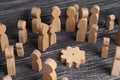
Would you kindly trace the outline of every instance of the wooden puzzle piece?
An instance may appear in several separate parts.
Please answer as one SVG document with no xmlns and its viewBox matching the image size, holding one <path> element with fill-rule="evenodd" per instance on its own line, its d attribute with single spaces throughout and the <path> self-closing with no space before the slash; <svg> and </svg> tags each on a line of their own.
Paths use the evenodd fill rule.
<svg viewBox="0 0 120 80">
<path fill-rule="evenodd" d="M 26 25 L 26 21 L 24 20 L 19 20 L 18 23 L 18 28 L 19 30 L 18 34 L 19 38 L 19 42 L 25 44 L 27 41 L 27 34 Z"/>
<path fill-rule="evenodd" d="M 108 30 L 113 30 L 114 29 L 114 25 L 115 15 L 113 14 L 111 15 L 109 15 L 107 20 L 107 24 L 106 25 Z"/>
<path fill-rule="evenodd" d="M 69 8 L 68 6 L 67 13 L 67 17 L 68 15 L 66 22 L 66 31 L 69 32 L 74 32 L 75 30 L 75 17 L 74 17 L 76 14 L 76 8 L 74 6 L 70 6 Z"/>
<path fill-rule="evenodd" d="M 16 74 L 16 69 L 15 62 L 14 53 L 14 49 L 12 45 L 8 46 L 7 46 L 5 50 L 5 55 L 6 59 L 7 69 L 8 75 L 13 76 L 17 75 Z"/>
<path fill-rule="evenodd" d="M 41 54 L 39 50 L 34 50 L 31 55 L 32 61 L 32 70 L 37 71 L 41 71 L 42 69 L 42 62 L 40 58 L 41 56 Z"/>
<path fill-rule="evenodd" d="M 41 13 L 41 9 L 38 7 L 33 7 L 31 11 L 31 13 L 32 17 L 37 18 L 39 18 Z"/>
<path fill-rule="evenodd" d="M 10 75 L 8 75 L 6 76 L 1 80 L 12 80 L 12 77 Z"/>
<path fill-rule="evenodd" d="M 115 52 L 115 54 L 112 67 L 111 76 L 119 76 L 120 72 L 120 47 L 118 46 L 117 45 Z"/>
<path fill-rule="evenodd" d="M 116 34 L 116 38 L 115 41 L 118 46 L 120 46 L 120 30 L 119 28 Z"/>
<path fill-rule="evenodd" d="M 61 22 L 59 16 L 61 15 L 61 11 L 59 7 L 57 6 L 53 6 L 51 11 L 52 17 L 50 22 L 52 26 L 53 25 L 56 29 L 56 32 L 60 32 L 61 30 Z"/>
<path fill-rule="evenodd" d="M 80 10 L 81 18 L 78 23 L 78 28 L 76 37 L 76 41 L 79 42 L 84 42 L 85 41 L 85 37 L 87 29 L 87 21 L 88 13 L 88 9 L 86 8 L 81 8 Z"/>
<path fill-rule="evenodd" d="M 97 39 L 97 37 L 98 25 L 95 24 L 91 26 L 90 31 L 88 38 L 88 42 L 94 44 L 96 43 Z"/>
<path fill-rule="evenodd" d="M 55 44 L 57 40 L 56 39 L 55 27 L 52 25 L 50 25 L 49 28 L 49 41 L 50 45 L 51 45 Z"/>
<path fill-rule="evenodd" d="M 99 15 L 100 11 L 99 13 L 100 9 L 101 8 L 97 5 L 93 5 L 93 7 L 91 9 L 91 13 L 92 13 L 89 20 L 89 24 L 90 28 L 93 24 L 98 24 Z"/>
<path fill-rule="evenodd" d="M 107 58 L 108 56 L 108 52 L 109 48 L 110 38 L 104 37 L 103 40 L 102 50 L 101 57 L 103 58 Z"/>
<path fill-rule="evenodd" d="M 16 49 L 18 57 L 24 57 L 24 51 L 23 44 L 21 43 L 16 43 Z"/>
<path fill-rule="evenodd" d="M 79 9 L 79 5 L 78 4 L 74 4 L 74 6 L 76 9 L 75 21 L 77 24 L 79 17 L 79 12 L 78 14 Z"/>
<path fill-rule="evenodd" d="M 62 80 L 69 80 L 67 77 L 63 77 Z"/>
<path fill-rule="evenodd" d="M 75 48 L 69 47 L 68 46 L 66 50 L 62 50 L 61 53 L 62 54 L 61 57 L 61 61 L 62 63 L 66 63 L 67 68 L 68 67 L 72 67 L 73 66 L 77 68 L 79 68 L 80 64 L 84 64 L 85 62 L 85 51 L 79 49 L 79 47 L 73 47 Z"/>
</svg>

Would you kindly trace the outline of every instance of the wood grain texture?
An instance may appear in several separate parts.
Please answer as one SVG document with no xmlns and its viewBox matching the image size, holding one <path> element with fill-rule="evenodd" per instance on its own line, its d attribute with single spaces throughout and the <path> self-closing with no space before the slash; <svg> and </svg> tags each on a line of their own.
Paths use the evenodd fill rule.
<svg viewBox="0 0 120 80">
<path fill-rule="evenodd" d="M 38 48 L 37 47 L 37 35 L 31 32 L 31 20 L 32 22 L 31 11 L 32 7 L 36 6 L 41 8 L 42 10 L 41 16 L 42 22 L 49 24 L 50 22 L 51 15 L 50 11 L 52 6 L 59 6 L 62 11 L 61 17 L 62 25 L 62 32 L 58 33 L 57 34 L 57 43 L 51 46 L 44 52 L 42 52 L 42 61 L 45 61 L 48 57 L 53 59 L 57 62 L 58 66 L 56 70 L 58 76 L 58 80 L 60 80 L 65 76 L 69 78 L 71 80 L 120 80 L 120 77 L 111 77 L 110 74 L 112 66 L 113 58 L 115 52 L 115 48 L 116 44 L 114 42 L 116 30 L 118 29 L 118 25 L 115 26 L 115 29 L 109 32 L 109 31 L 105 29 L 105 24 L 104 24 L 109 14 L 115 14 L 117 17 L 119 13 L 120 15 L 120 0 L 50 0 L 23 0 L 0 0 L 0 22 L 1 22 L 7 25 L 7 34 L 9 38 L 11 44 L 15 46 L 16 42 L 18 42 L 18 36 L 17 23 L 19 19 L 25 19 L 27 22 L 28 40 L 26 44 L 24 46 L 25 53 L 25 57 L 23 58 L 18 58 L 16 52 L 15 53 L 16 63 L 17 75 L 12 79 L 15 80 L 40 80 L 42 79 L 43 71 L 39 72 L 32 71 L 31 62 L 31 58 L 30 56 L 33 50 Z M 69 33 L 65 32 L 66 13 L 66 11 L 67 7 L 75 4 L 76 3 L 80 5 L 80 7 L 86 7 L 90 9 L 92 5 L 97 4 L 100 6 L 101 10 L 99 20 L 99 27 L 97 44 L 93 45 L 87 43 L 88 31 L 86 34 L 86 42 L 82 43 L 78 43 L 75 41 L 76 33 Z M 60 52 L 61 50 L 66 48 L 68 46 L 78 46 L 82 49 L 80 50 L 85 50 L 86 54 L 86 63 L 82 65 L 81 65 L 79 69 L 65 67 L 65 64 L 60 63 Z M 104 37 L 109 37 L 111 38 L 110 43 L 110 48 L 108 54 L 108 58 L 106 59 L 101 59 L 100 57 L 102 42 L 102 38 Z M 0 53 L 0 79 L 2 79 L 6 74 L 6 64 L 5 57 L 3 53 Z M 114 23 L 117 24 L 117 21 Z"/>
</svg>

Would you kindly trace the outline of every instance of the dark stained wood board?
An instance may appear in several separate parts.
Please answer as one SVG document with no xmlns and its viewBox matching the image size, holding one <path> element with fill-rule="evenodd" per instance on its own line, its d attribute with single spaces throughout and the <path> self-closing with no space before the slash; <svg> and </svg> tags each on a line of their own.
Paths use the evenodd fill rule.
<svg viewBox="0 0 120 80">
<path fill-rule="evenodd" d="M 15 45 L 16 42 L 18 42 L 18 36 L 17 23 L 18 19 L 25 19 L 27 22 L 28 37 L 29 37 L 27 44 L 24 45 L 25 53 L 25 57 L 23 58 L 18 58 L 15 51 L 16 62 L 17 74 L 13 79 L 14 80 L 41 80 L 43 74 L 42 70 L 41 72 L 36 72 L 31 70 L 31 60 L 30 56 L 31 52 L 35 49 L 37 49 L 37 36 L 31 32 L 31 18 L 32 20 L 30 13 L 32 7 L 35 6 L 41 7 L 42 11 L 41 18 L 42 16 L 42 22 L 49 24 L 51 15 L 50 12 L 51 7 L 55 5 L 59 6 L 61 8 L 62 12 L 61 18 L 63 30 L 59 33 L 57 33 L 57 44 L 54 45 L 49 48 L 44 52 L 42 52 L 42 61 L 44 61 L 49 57 L 55 59 L 58 65 L 57 69 L 56 69 L 58 77 L 58 80 L 62 80 L 60 79 L 64 76 L 66 76 L 71 80 L 120 80 L 120 77 L 111 77 L 110 75 L 112 64 L 113 57 L 115 52 L 115 48 L 116 44 L 114 42 L 116 30 L 118 29 L 117 20 L 116 18 L 116 24 L 115 29 L 111 31 L 107 31 L 105 28 L 104 24 L 109 14 L 115 14 L 117 18 L 120 13 L 120 1 L 118 0 L 43 0 L 0 0 L 0 22 L 6 24 L 7 26 L 7 34 L 9 38 L 10 42 L 11 45 Z M 67 7 L 76 3 L 77 3 L 82 7 L 88 7 L 89 9 L 93 6 L 92 5 L 96 4 L 100 5 L 101 9 L 99 23 L 99 27 L 97 44 L 96 45 L 92 45 L 88 43 L 87 44 L 87 35 L 86 37 L 86 42 L 82 43 L 77 43 L 75 42 L 75 38 L 76 32 L 74 33 L 69 33 L 65 32 L 65 28 L 66 12 Z M 86 51 L 86 63 L 82 65 L 81 65 L 79 69 L 71 68 L 67 68 L 64 63 L 63 65 L 60 61 L 60 58 L 59 58 L 61 50 L 66 48 L 68 46 L 79 46 L 81 49 Z M 101 59 L 100 56 L 101 49 L 102 43 L 102 38 L 106 36 L 111 38 L 111 40 L 109 53 L 109 57 L 106 59 Z M 6 75 L 6 63 L 4 55 L 4 53 L 0 53 L 0 79 Z M 89 31 L 85 34 L 88 35 Z"/>
</svg>

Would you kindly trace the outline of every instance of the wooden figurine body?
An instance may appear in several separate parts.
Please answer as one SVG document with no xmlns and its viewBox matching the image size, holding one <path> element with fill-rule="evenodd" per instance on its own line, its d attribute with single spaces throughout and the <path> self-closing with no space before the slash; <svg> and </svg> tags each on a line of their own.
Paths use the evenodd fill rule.
<svg viewBox="0 0 120 80">
<path fill-rule="evenodd" d="M 57 64 L 53 59 L 49 58 L 44 62 L 43 66 L 43 70 L 44 72 L 42 80 L 57 80 L 57 75 L 55 70 L 57 66 Z"/>
<path fill-rule="evenodd" d="M 41 9 L 38 7 L 33 7 L 31 11 L 32 19 L 32 32 L 34 33 L 38 33 L 38 28 L 40 27 L 41 21 L 40 14 L 41 16 Z"/>
<path fill-rule="evenodd" d="M 6 76 L 1 80 L 12 80 L 11 76 L 7 75 L 8 76 Z"/>
<path fill-rule="evenodd" d="M 31 53 L 32 61 L 32 70 L 37 71 L 41 71 L 42 69 L 42 62 L 40 58 L 41 56 L 41 52 L 40 54 L 39 50 L 34 50 L 32 54 Z"/>
<path fill-rule="evenodd" d="M 61 11 L 59 7 L 57 6 L 53 6 L 51 12 L 52 16 L 51 21 L 51 25 L 52 25 L 56 28 L 56 32 L 60 32 L 61 30 L 61 22 L 59 16 L 61 15 Z"/>
<path fill-rule="evenodd" d="M 111 72 L 111 76 L 119 76 L 120 72 L 120 47 L 118 45 L 116 48 L 115 55 L 113 61 L 112 69 Z"/>
<path fill-rule="evenodd" d="M 74 6 L 76 9 L 75 20 L 76 24 L 78 22 L 79 16 L 79 12 L 78 14 L 79 9 L 79 5 L 77 4 L 74 5 Z"/>
<path fill-rule="evenodd" d="M 68 6 L 67 13 L 67 17 L 68 15 L 66 22 L 66 31 L 69 32 L 74 32 L 75 30 L 75 17 L 74 17 L 76 14 L 76 10 L 74 6 L 70 6 L 69 8 Z"/>
<path fill-rule="evenodd" d="M 6 47 L 9 46 L 9 41 L 7 35 L 5 34 L 6 30 L 6 26 L 4 24 L 0 23 L 0 51 L 4 52 Z"/>
<path fill-rule="evenodd" d="M 110 40 L 110 38 L 104 37 L 103 41 L 102 50 L 101 57 L 103 58 L 107 58 L 108 56 L 108 52 Z"/>
<path fill-rule="evenodd" d="M 39 50 L 45 51 L 49 46 L 49 37 L 48 33 L 49 27 L 47 24 L 41 23 L 41 26 L 39 31 L 38 42 L 38 46 Z"/>
<path fill-rule="evenodd" d="M 49 28 L 49 41 L 50 45 L 52 45 L 56 43 L 56 38 L 55 27 L 52 25 L 50 25 Z"/>
<path fill-rule="evenodd" d="M 79 42 L 84 42 L 85 41 L 85 37 L 87 29 L 87 21 L 88 13 L 88 9 L 86 8 L 81 8 L 80 12 L 81 14 L 81 18 L 78 23 L 78 28 L 76 37 L 76 41 Z"/>
<path fill-rule="evenodd" d="M 106 25 L 108 30 L 113 30 L 114 29 L 114 25 L 115 15 L 113 14 L 108 16 L 107 24 Z"/>
<path fill-rule="evenodd" d="M 19 34 L 18 32 L 19 40 L 19 42 L 25 44 L 27 41 L 27 34 L 26 25 L 26 21 L 24 20 L 19 20 L 18 23 Z"/>
<path fill-rule="evenodd" d="M 116 34 L 116 38 L 115 41 L 118 46 L 120 46 L 120 27 Z"/>
<path fill-rule="evenodd" d="M 6 59 L 7 69 L 8 75 L 13 76 L 17 75 L 16 74 L 16 69 L 15 62 L 14 53 L 14 49 L 12 45 L 8 46 L 7 46 L 5 50 L 5 55 Z"/>
<path fill-rule="evenodd" d="M 94 44 L 96 43 L 97 39 L 97 37 L 98 25 L 95 24 L 91 26 L 90 31 L 88 38 L 88 42 Z"/>
<path fill-rule="evenodd" d="M 17 51 L 16 49 L 18 57 L 24 57 L 24 51 L 23 44 L 21 43 L 16 43 L 16 47 Z"/>
<path fill-rule="evenodd" d="M 91 10 L 91 14 L 92 13 L 89 20 L 89 24 L 90 28 L 93 24 L 98 24 L 99 15 L 100 7 L 98 5 L 94 5 Z"/>
</svg>

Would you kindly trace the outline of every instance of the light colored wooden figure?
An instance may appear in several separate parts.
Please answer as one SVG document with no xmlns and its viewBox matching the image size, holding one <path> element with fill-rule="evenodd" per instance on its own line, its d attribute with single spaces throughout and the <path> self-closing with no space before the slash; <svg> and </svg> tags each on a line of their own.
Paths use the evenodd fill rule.
<svg viewBox="0 0 120 80">
<path fill-rule="evenodd" d="M 79 5 L 78 4 L 74 4 L 74 6 L 76 9 L 75 21 L 77 24 L 79 17 L 79 12 L 78 14 L 79 9 Z"/>
<path fill-rule="evenodd" d="M 88 42 L 94 44 L 95 44 L 97 40 L 97 36 L 98 26 L 99 25 L 93 24 L 90 29 L 90 32 L 88 38 Z"/>
<path fill-rule="evenodd" d="M 80 17 L 81 17 L 78 23 L 78 28 L 76 37 L 76 41 L 79 42 L 84 42 L 85 41 L 85 37 L 87 29 L 87 18 L 89 13 L 88 12 L 88 8 L 81 8 L 80 11 Z"/>
<path fill-rule="evenodd" d="M 19 30 L 18 34 L 19 38 L 19 42 L 25 44 L 27 41 L 27 34 L 26 25 L 26 21 L 24 20 L 19 20 L 18 23 L 18 30 Z"/>
<path fill-rule="evenodd" d="M 41 54 L 39 50 L 34 50 L 31 55 L 32 61 L 32 70 L 37 71 L 41 71 L 42 69 L 42 62 L 40 58 L 41 56 Z"/>
<path fill-rule="evenodd" d="M 113 30 L 114 29 L 114 25 L 115 15 L 113 14 L 111 15 L 109 15 L 107 21 L 106 26 L 108 30 Z"/>
<path fill-rule="evenodd" d="M 57 75 L 55 70 L 57 67 L 57 63 L 55 62 L 56 61 L 50 58 L 49 58 L 44 62 L 43 66 L 43 70 L 44 72 L 42 80 L 57 80 Z"/>
<path fill-rule="evenodd" d="M 32 32 L 34 33 L 38 33 L 38 31 L 40 27 L 41 22 L 41 18 L 32 18 Z"/>
<path fill-rule="evenodd" d="M 45 51 L 49 46 L 49 37 L 48 33 L 49 27 L 47 24 L 41 23 L 41 26 L 39 31 L 38 40 L 38 46 L 39 50 Z"/>
<path fill-rule="evenodd" d="M 67 77 L 63 77 L 62 80 L 69 80 Z"/>
<path fill-rule="evenodd" d="M 6 76 L 1 80 L 12 80 L 12 77 L 10 75 L 8 75 Z"/>
<path fill-rule="evenodd" d="M 103 58 L 107 58 L 108 56 L 108 52 L 109 48 L 110 38 L 104 37 L 103 40 L 102 50 L 101 57 Z"/>
<path fill-rule="evenodd" d="M 17 75 L 16 74 L 16 69 L 15 62 L 14 53 L 14 49 L 12 45 L 8 46 L 7 46 L 5 50 L 5 55 L 6 59 L 7 69 L 8 75 L 13 76 Z"/>
<path fill-rule="evenodd" d="M 52 17 L 50 23 L 54 26 L 56 27 L 56 32 L 60 32 L 61 30 L 61 23 L 59 15 L 60 16 L 61 15 L 61 11 L 59 7 L 57 6 L 53 6 L 51 11 Z"/>
<path fill-rule="evenodd" d="M 89 20 L 89 24 L 90 28 L 93 24 L 98 24 L 99 15 L 100 11 L 100 7 L 97 5 L 93 5 L 93 7 L 91 9 L 91 13 L 92 13 Z"/>
<path fill-rule="evenodd" d="M 33 7 L 31 11 L 31 13 L 32 17 L 37 18 L 39 18 L 41 13 L 41 9 L 38 7 Z"/>
<path fill-rule="evenodd" d="M 118 46 L 120 46 L 120 27 L 116 34 L 116 38 L 115 41 Z"/>
<path fill-rule="evenodd" d="M 50 45 L 52 45 L 56 43 L 56 38 L 55 27 L 52 25 L 50 25 L 49 28 L 49 41 Z"/>
<path fill-rule="evenodd" d="M 21 43 L 16 43 L 16 49 L 18 57 L 24 57 L 24 51 L 23 44 Z"/>
<path fill-rule="evenodd" d="M 113 61 L 111 73 L 111 76 L 119 76 L 120 72 L 120 46 L 116 46 L 115 55 Z"/>
<path fill-rule="evenodd" d="M 5 25 L 1 23 L 0 24 L 0 51 L 4 52 L 6 47 L 9 46 L 9 41 L 7 36 L 5 32 L 6 32 L 6 25 Z"/>
<path fill-rule="evenodd" d="M 70 6 L 69 8 L 68 6 L 67 13 L 67 17 L 68 15 L 66 22 L 66 31 L 69 32 L 74 32 L 75 30 L 75 21 L 76 9 L 74 6 Z"/>
</svg>

